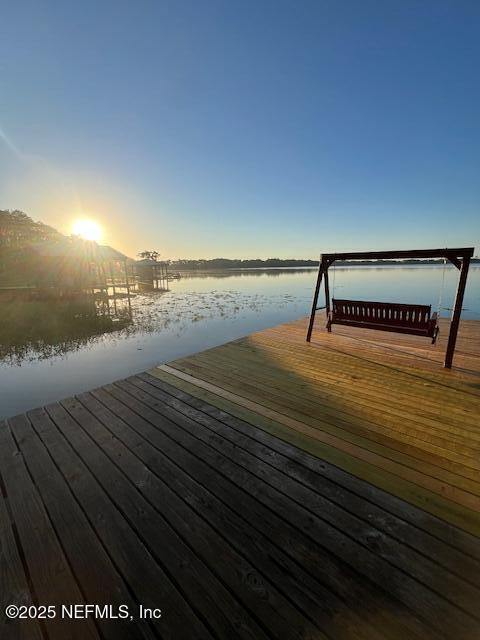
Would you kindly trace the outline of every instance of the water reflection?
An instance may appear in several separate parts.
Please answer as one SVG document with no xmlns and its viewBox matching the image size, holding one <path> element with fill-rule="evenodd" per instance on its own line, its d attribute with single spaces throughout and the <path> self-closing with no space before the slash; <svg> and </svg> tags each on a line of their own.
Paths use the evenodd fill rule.
<svg viewBox="0 0 480 640">
<path fill-rule="evenodd" d="M 93 340 L 114 332 L 123 330 L 132 324 L 132 316 L 128 303 L 124 298 L 116 299 L 110 297 L 94 300 L 89 298 L 69 300 L 12 300 L 2 303 L 2 321 L 0 327 L 0 359 L 7 364 L 18 365 L 25 361 L 29 361 L 46 359 L 83 348 Z"/>
<path fill-rule="evenodd" d="M 212 288 L 208 291 L 158 291 L 134 294 L 129 298 L 111 295 L 97 299 L 87 298 L 80 300 L 10 300 L 2 304 L 2 322 L 0 328 L 0 363 L 11 365 L 50 359 L 83 349 L 94 348 L 100 341 L 111 345 L 134 335 L 159 334 L 167 331 L 177 339 L 193 325 L 218 319 L 231 320 L 243 313 L 259 313 L 267 306 L 276 306 L 280 309 L 293 301 L 293 296 L 287 293 L 280 295 L 268 295 L 232 289 L 217 290 Z M 231 277 L 230 273 L 210 275 L 214 279 Z M 188 276 L 183 283 L 184 289 L 187 284 Z"/>
</svg>

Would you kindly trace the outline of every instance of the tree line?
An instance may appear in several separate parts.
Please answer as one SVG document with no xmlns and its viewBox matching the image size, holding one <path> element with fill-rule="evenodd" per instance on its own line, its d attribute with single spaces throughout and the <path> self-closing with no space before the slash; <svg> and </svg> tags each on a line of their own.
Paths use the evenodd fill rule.
<svg viewBox="0 0 480 640">
<path fill-rule="evenodd" d="M 171 268 L 179 270 L 200 270 L 223 269 L 245 269 L 258 268 L 303 267 L 313 267 L 318 266 L 318 260 L 284 259 L 277 258 L 261 259 L 237 259 L 215 258 L 213 259 L 181 259 L 168 262 Z"/>
<path fill-rule="evenodd" d="M 237 259 L 215 258 L 213 259 L 181 259 L 173 261 L 167 260 L 170 268 L 182 271 L 199 270 L 197 271 L 210 270 L 239 269 L 261 269 L 303 267 L 318 267 L 319 261 L 307 259 L 282 259 L 278 258 L 260 259 Z M 408 259 L 406 260 L 376 260 L 338 261 L 334 262 L 336 266 L 373 266 L 423 264 L 443 264 L 443 259 Z M 480 258 L 474 258 L 471 263 L 480 263 Z"/>
</svg>

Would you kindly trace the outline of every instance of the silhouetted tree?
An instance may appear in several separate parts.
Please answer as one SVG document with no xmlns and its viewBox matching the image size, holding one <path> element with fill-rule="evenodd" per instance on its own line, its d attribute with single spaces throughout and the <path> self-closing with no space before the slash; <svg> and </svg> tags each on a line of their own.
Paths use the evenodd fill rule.
<svg viewBox="0 0 480 640">
<path fill-rule="evenodd" d="M 150 250 L 147 250 L 140 252 L 137 254 L 140 258 L 145 259 L 153 260 L 154 261 L 158 261 L 159 256 L 160 258 L 160 254 L 159 252 L 155 250 L 149 251 Z"/>
<path fill-rule="evenodd" d="M 60 233 L 53 228 L 41 222 L 36 222 L 22 211 L 16 210 L 12 211 L 8 210 L 0 210 L 0 247 L 21 248 L 33 243 L 62 238 Z"/>
<path fill-rule="evenodd" d="M 28 262 L 31 252 L 27 249 L 30 245 L 62 238 L 63 236 L 53 228 L 40 222 L 35 221 L 22 211 L 16 210 L 0 210 L 0 276 L 5 274 L 10 271 L 15 270 L 20 276 L 23 267 L 28 270 Z"/>
</svg>

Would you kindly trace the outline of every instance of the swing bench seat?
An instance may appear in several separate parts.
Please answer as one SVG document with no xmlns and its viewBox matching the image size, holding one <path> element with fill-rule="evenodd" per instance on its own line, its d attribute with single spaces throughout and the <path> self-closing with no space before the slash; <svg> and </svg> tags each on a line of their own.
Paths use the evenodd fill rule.
<svg viewBox="0 0 480 640">
<path fill-rule="evenodd" d="M 435 344 L 439 329 L 437 322 L 437 313 L 431 313 L 431 306 L 423 305 L 405 304 L 365 301 L 338 299 L 332 299 L 332 309 L 328 312 L 327 330 L 331 333 L 331 326 L 335 324 L 415 335 L 428 337 L 432 339 L 432 344 Z"/>
</svg>

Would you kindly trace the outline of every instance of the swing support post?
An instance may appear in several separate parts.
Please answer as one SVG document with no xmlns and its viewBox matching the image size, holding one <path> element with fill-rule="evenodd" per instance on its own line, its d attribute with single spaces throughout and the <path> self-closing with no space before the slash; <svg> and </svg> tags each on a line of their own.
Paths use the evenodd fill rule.
<svg viewBox="0 0 480 640">
<path fill-rule="evenodd" d="M 315 317 L 316 309 L 317 311 L 318 298 L 323 275 L 326 272 L 323 255 L 321 253 L 319 261 L 319 267 L 317 277 L 316 285 L 313 299 L 308 330 L 307 333 L 306 341 L 309 342 L 311 341 L 311 334 L 312 334 Z"/>
<path fill-rule="evenodd" d="M 325 288 L 325 305 L 327 317 L 329 316 L 331 306 L 328 273 L 328 268 L 337 260 L 345 261 L 352 260 L 368 261 L 387 260 L 423 259 L 442 258 L 449 260 L 460 272 L 458 285 L 451 320 L 446 353 L 444 363 L 445 368 L 450 369 L 452 365 L 459 326 L 470 261 L 473 256 L 474 250 L 473 246 L 464 248 L 449 248 L 437 249 L 363 252 L 343 253 L 324 253 L 320 255 L 319 266 L 306 339 L 310 343 L 314 324 L 316 311 L 319 309 L 318 300 L 321 285 L 323 277 Z"/>
<path fill-rule="evenodd" d="M 470 261 L 470 256 L 467 255 L 463 257 L 460 267 L 454 263 L 457 268 L 460 268 L 460 274 L 456 294 L 451 320 L 447 347 L 444 364 L 444 367 L 450 369 L 452 365 L 458 331 L 466 284 Z"/>
<path fill-rule="evenodd" d="M 330 291 L 329 286 L 328 265 L 324 273 L 324 279 L 325 297 L 326 313 L 326 317 L 328 318 L 330 310 Z"/>
<path fill-rule="evenodd" d="M 335 258 L 328 257 L 325 255 L 320 254 L 319 267 L 314 295 L 312 305 L 306 341 L 310 343 L 314 324 L 316 311 L 319 310 L 318 304 L 318 300 L 322 279 L 324 280 L 325 294 L 325 302 L 326 316 L 328 317 L 330 310 L 330 295 L 328 273 L 328 269 L 335 260 Z"/>
</svg>

